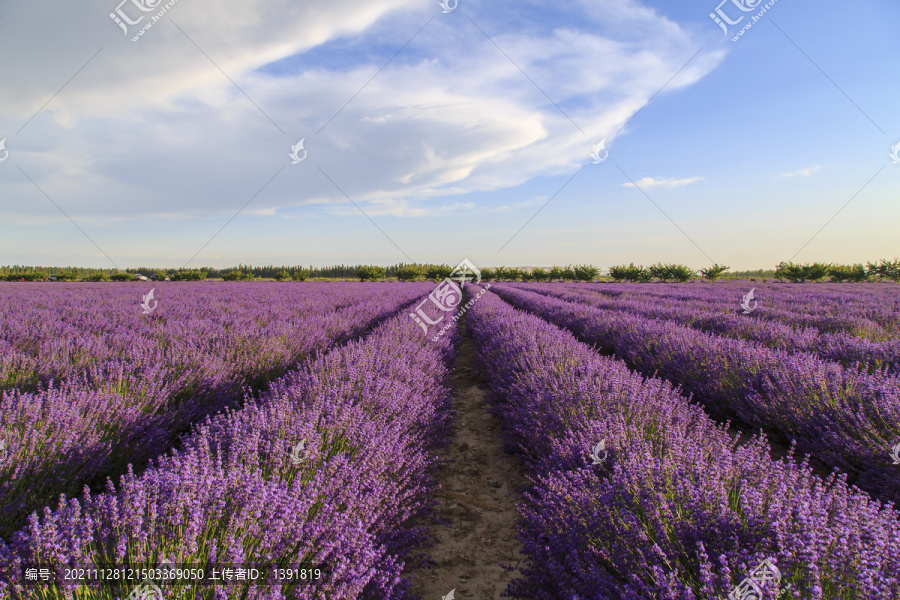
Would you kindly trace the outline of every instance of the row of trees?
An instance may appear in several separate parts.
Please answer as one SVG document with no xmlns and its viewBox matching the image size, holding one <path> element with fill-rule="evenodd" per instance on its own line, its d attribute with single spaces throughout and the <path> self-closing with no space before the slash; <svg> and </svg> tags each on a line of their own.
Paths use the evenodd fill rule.
<svg viewBox="0 0 900 600">
<path fill-rule="evenodd" d="M 868 262 L 865 266 L 860 263 L 849 265 L 822 263 L 795 264 L 791 262 L 781 262 L 775 270 L 775 277 L 779 279 L 786 279 L 793 282 L 814 281 L 820 281 L 827 276 L 834 282 L 864 282 L 872 280 L 882 281 L 888 279 L 895 281 L 900 281 L 900 259 L 889 260 L 883 259 L 878 263 Z"/>
<path fill-rule="evenodd" d="M 55 268 L 16 266 L 0 267 L 0 280 L 15 281 L 45 281 L 51 276 L 61 281 L 131 281 L 137 273 L 161 280 L 168 278 L 175 281 L 195 281 L 220 278 L 229 281 L 248 281 L 256 279 L 273 278 L 279 281 L 305 281 L 312 278 L 357 278 L 361 281 L 376 281 L 393 278 L 403 281 L 428 280 L 439 281 L 452 275 L 452 267 L 445 264 L 401 264 L 390 267 L 374 265 L 341 266 L 323 268 L 283 267 L 256 267 L 240 265 L 236 268 L 222 269 L 205 268 L 195 269 L 128 269 L 123 272 L 111 269 Z M 900 281 L 900 259 L 889 260 L 883 259 L 876 263 L 846 265 L 825 263 L 797 264 L 784 261 L 773 271 L 729 273 L 729 277 L 763 274 L 791 282 L 820 281 L 827 277 L 833 282 Z M 716 264 L 696 271 L 686 265 L 657 263 L 648 267 L 631 263 L 609 267 L 609 277 L 615 281 L 637 282 L 662 281 L 686 282 L 698 276 L 714 281 L 725 276 L 729 267 Z M 481 268 L 482 281 L 592 281 L 598 278 L 600 269 L 591 265 L 570 265 L 565 267 L 555 266 L 549 269 L 539 268 L 528 270 L 514 267 Z"/>
</svg>

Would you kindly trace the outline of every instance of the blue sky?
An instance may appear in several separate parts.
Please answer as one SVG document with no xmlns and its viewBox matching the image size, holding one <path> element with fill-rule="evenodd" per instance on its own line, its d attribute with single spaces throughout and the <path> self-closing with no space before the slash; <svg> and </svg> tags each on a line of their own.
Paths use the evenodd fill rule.
<svg viewBox="0 0 900 600">
<path fill-rule="evenodd" d="M 328 3 L 251 0 L 232 7 L 204 0 L 179 0 L 134 43 L 131 38 L 163 7 L 159 0 L 91 1 L 76 5 L 23 3 L 0 8 L 0 141 L 0 264 L 179 267 L 189 265 L 456 262 L 467 257 L 479 266 L 680 262 L 698 268 L 716 262 L 738 269 L 771 267 L 782 260 L 860 262 L 898 255 L 900 167 L 888 155 L 900 139 L 900 91 L 895 42 L 900 6 L 887 0 L 856 5 L 827 1 L 778 0 L 735 42 L 730 37 L 767 4 L 756 0 L 728 0 L 718 8 L 733 21 L 743 17 L 726 38 L 710 17 L 718 2 L 463 0 L 446 14 L 436 0 L 336 0 Z M 108 15 L 118 9 L 134 22 L 126 35 Z M 302 137 L 307 159 L 294 165 L 288 153 Z M 595 165 L 589 153 L 604 138 L 609 157 Z"/>
</svg>

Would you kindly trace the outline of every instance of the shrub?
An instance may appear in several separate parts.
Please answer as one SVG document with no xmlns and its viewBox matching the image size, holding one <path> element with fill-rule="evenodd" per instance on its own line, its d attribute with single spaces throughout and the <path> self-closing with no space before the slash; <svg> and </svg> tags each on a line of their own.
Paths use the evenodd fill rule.
<svg viewBox="0 0 900 600">
<path fill-rule="evenodd" d="M 524 273 L 519 269 L 515 267 L 498 267 L 496 270 L 497 278 L 500 280 L 504 280 L 517 281 L 521 279 Z"/>
<path fill-rule="evenodd" d="M 222 274 L 222 279 L 225 281 L 242 281 L 251 280 L 253 276 L 249 273 L 245 273 L 241 271 L 237 270 L 233 270 L 226 273 Z"/>
<path fill-rule="evenodd" d="M 598 268 L 591 265 L 580 265 L 575 267 L 574 272 L 575 278 L 579 281 L 593 281 L 597 277 L 599 272 Z"/>
<path fill-rule="evenodd" d="M 823 263 L 814 263 L 810 265 L 808 264 L 803 266 L 803 271 L 805 278 L 811 281 L 819 281 L 825 277 L 828 273 L 830 265 Z"/>
<path fill-rule="evenodd" d="M 882 259 L 880 264 L 870 263 L 872 262 L 867 263 L 867 271 L 869 275 L 876 276 L 878 280 L 889 279 L 896 281 L 900 280 L 900 260 L 896 259 L 889 261 L 885 259 Z"/>
<path fill-rule="evenodd" d="M 703 277 L 711 281 L 714 281 L 719 278 L 728 270 L 729 266 L 722 266 L 715 264 L 710 267 L 702 268 L 698 271 Z"/>
<path fill-rule="evenodd" d="M 553 266 L 550 270 L 547 276 L 549 281 L 556 281 L 562 279 L 564 274 L 564 270 L 557 266 Z"/>
<path fill-rule="evenodd" d="M 828 274 L 832 282 L 842 282 L 846 281 L 855 282 L 860 282 L 867 281 L 868 275 L 865 267 L 861 264 L 856 264 L 852 265 L 833 265 L 829 267 Z"/>
<path fill-rule="evenodd" d="M 565 281 L 572 281 L 576 280 L 576 274 L 574 270 L 570 264 L 562 272 L 562 279 Z"/>
<path fill-rule="evenodd" d="M 179 270 L 170 276 L 171 280 L 176 281 L 199 281 L 206 278 L 206 272 L 199 270 Z"/>
<path fill-rule="evenodd" d="M 441 281 L 447 278 L 451 275 L 453 269 L 447 265 L 430 265 L 425 272 L 425 278 L 436 282 Z"/>
<path fill-rule="evenodd" d="M 789 280 L 796 283 L 803 282 L 806 278 L 806 274 L 802 266 L 789 262 L 781 262 L 776 268 L 775 274 L 776 278 Z"/>
<path fill-rule="evenodd" d="M 631 262 L 628 266 L 622 265 L 614 266 L 609 268 L 609 273 L 611 277 L 617 281 L 644 282 L 650 281 L 652 277 L 649 270 L 640 265 L 636 266 Z"/>
<path fill-rule="evenodd" d="M 415 281 L 420 276 L 421 272 L 420 268 L 414 265 L 404 265 L 399 267 L 396 274 L 399 281 Z"/>
<path fill-rule="evenodd" d="M 280 282 L 292 280 L 292 276 L 289 272 L 285 270 L 281 270 L 276 274 L 275 279 Z"/>
<path fill-rule="evenodd" d="M 360 267 L 357 271 L 357 277 L 362 281 L 377 281 L 383 279 L 385 272 L 385 268 L 377 265 L 366 265 Z"/>
<path fill-rule="evenodd" d="M 484 268 L 480 270 L 482 279 L 482 281 L 494 281 L 497 277 L 495 270 L 490 268 Z"/>
<path fill-rule="evenodd" d="M 299 269 L 294 272 L 292 276 L 292 280 L 302 282 L 307 280 L 310 275 L 310 271 L 306 269 Z"/>
<path fill-rule="evenodd" d="M 119 282 L 126 281 L 133 281 L 133 275 L 129 273 L 118 272 L 110 275 L 110 280 Z"/>
<path fill-rule="evenodd" d="M 7 275 L 6 277 L 6 281 L 20 281 L 23 279 L 28 282 L 33 281 L 42 281 L 48 276 L 44 273 L 40 272 L 15 272 Z"/>
<path fill-rule="evenodd" d="M 532 270 L 531 274 L 531 278 L 533 281 L 540 282 L 545 281 L 548 277 L 549 274 L 542 268 L 538 267 Z"/>
<path fill-rule="evenodd" d="M 106 275 L 102 273 L 96 273 L 82 277 L 82 281 L 89 282 L 100 282 L 107 281 Z"/>
</svg>

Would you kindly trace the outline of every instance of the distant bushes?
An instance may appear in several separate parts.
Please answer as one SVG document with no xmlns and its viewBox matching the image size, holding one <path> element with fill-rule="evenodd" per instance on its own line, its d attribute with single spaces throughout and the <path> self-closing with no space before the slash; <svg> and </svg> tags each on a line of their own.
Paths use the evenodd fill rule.
<svg viewBox="0 0 900 600">
<path fill-rule="evenodd" d="M 239 270 L 234 270 L 222 274 L 222 279 L 225 281 L 248 281 L 253 279 L 253 275 Z"/>
<path fill-rule="evenodd" d="M 360 281 L 374 281 L 383 280 L 385 273 L 385 268 L 377 265 L 366 265 L 360 267 L 357 271 L 357 276 Z"/>
<path fill-rule="evenodd" d="M 722 276 L 729 268 L 728 266 L 723 266 L 715 264 L 710 267 L 702 268 L 698 271 L 701 275 L 701 276 L 711 281 L 714 281 Z"/>
<path fill-rule="evenodd" d="M 866 282 L 874 278 L 879 281 L 885 280 L 900 281 L 900 259 L 889 260 L 883 259 L 878 263 L 868 262 L 865 267 L 860 263 L 849 265 L 818 263 L 797 264 L 790 262 L 781 262 L 775 270 L 775 277 L 798 283 L 806 281 L 820 281 L 827 276 L 834 282 Z"/>
<path fill-rule="evenodd" d="M 402 265 L 397 269 L 396 276 L 399 281 L 415 281 L 421 274 L 421 269 L 414 265 Z"/>
<path fill-rule="evenodd" d="M 47 276 L 44 272 L 19 272 L 9 273 L 5 278 L 6 281 L 23 281 L 43 281 Z"/>
<path fill-rule="evenodd" d="M 179 270 L 169 276 L 172 281 L 200 281 L 205 279 L 207 275 L 206 272 L 199 270 Z"/>
</svg>

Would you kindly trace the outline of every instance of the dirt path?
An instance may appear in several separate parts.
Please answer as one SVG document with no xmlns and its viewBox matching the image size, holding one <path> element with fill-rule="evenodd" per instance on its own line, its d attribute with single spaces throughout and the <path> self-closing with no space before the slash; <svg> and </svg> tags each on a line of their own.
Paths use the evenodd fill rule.
<svg viewBox="0 0 900 600">
<path fill-rule="evenodd" d="M 437 565 L 434 569 L 419 569 L 411 574 L 412 592 L 427 600 L 440 600 L 455 588 L 455 600 L 499 600 L 509 581 L 519 575 L 518 568 L 514 570 L 504 569 L 501 564 L 511 567 L 522 566 L 521 543 L 516 539 L 518 516 L 515 504 L 521 501 L 520 490 L 527 485 L 520 459 L 503 452 L 499 435 L 500 425 L 497 418 L 488 413 L 484 400 L 486 392 L 478 387 L 479 381 L 474 372 L 474 345 L 461 326 L 463 338 L 456 363 L 452 386 L 454 391 L 454 439 L 442 455 L 450 461 L 438 472 L 442 502 L 437 516 L 451 526 L 435 526 L 432 530 L 436 543 L 429 551 Z"/>
</svg>

